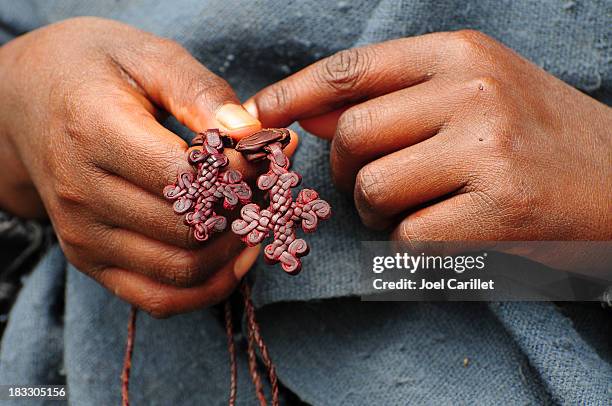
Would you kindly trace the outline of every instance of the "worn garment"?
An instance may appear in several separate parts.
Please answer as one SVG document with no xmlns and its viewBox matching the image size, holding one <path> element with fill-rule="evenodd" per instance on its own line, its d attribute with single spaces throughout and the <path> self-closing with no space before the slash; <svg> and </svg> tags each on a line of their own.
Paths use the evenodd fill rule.
<svg viewBox="0 0 612 406">
<path fill-rule="evenodd" d="M 294 158 L 294 168 L 303 175 L 304 185 L 318 190 L 334 207 L 334 216 L 322 225 L 320 232 L 309 237 L 313 253 L 304 259 L 304 271 L 295 279 L 264 265 L 256 266 L 254 293 L 263 332 L 283 385 L 303 401 L 317 405 L 428 404 L 584 404 L 607 405 L 612 403 L 612 318 L 596 305 L 576 304 L 561 307 L 550 303 L 363 303 L 359 301 L 358 251 L 360 241 L 385 238 L 366 231 L 359 222 L 350 198 L 336 192 L 330 182 L 327 143 L 301 132 L 301 144 Z M 209 68 L 227 79 L 242 98 L 312 62 L 341 49 L 403 36 L 463 28 L 479 29 L 501 41 L 565 81 L 609 103 L 612 99 L 612 3 L 608 1 L 431 1 L 201 1 L 21 1 L 4 0 L 0 2 L 0 39 L 6 41 L 21 33 L 70 16 L 97 15 L 116 19 L 179 42 Z M 67 382 L 73 405 L 118 404 L 120 396 L 119 381 L 129 307 L 69 265 L 55 246 L 29 278 L 14 307 L 0 350 L 0 385 Z M 157 321 L 143 314 L 139 315 L 131 392 L 133 404 L 225 404 L 229 387 L 229 373 L 223 328 L 213 308 Z M 246 366 L 244 348 L 239 346 L 239 404 L 256 404 Z M 172 121 L 167 125 L 184 138 L 188 133 Z"/>
</svg>

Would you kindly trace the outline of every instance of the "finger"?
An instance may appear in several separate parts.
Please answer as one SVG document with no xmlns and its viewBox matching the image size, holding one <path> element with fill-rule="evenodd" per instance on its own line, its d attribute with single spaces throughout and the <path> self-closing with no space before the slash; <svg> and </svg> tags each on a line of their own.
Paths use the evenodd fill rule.
<svg viewBox="0 0 612 406">
<path fill-rule="evenodd" d="M 73 256 L 88 253 L 87 257 L 93 262 L 129 270 L 146 276 L 164 284 L 182 287 L 190 287 L 202 283 L 214 275 L 220 268 L 237 255 L 244 246 L 236 235 L 229 233 L 209 241 L 205 247 L 194 249 L 185 249 L 170 245 L 129 230 L 108 227 L 97 232 L 97 246 L 71 247 Z"/>
<path fill-rule="evenodd" d="M 97 202 L 90 206 L 95 215 L 97 221 L 112 227 L 129 230 L 155 240 L 181 248 L 192 249 L 204 246 L 201 242 L 195 239 L 192 228 L 185 224 L 185 219 L 183 215 L 177 215 L 171 208 L 170 202 L 162 197 L 154 195 L 140 188 L 117 176 L 106 173 L 96 178 L 96 187 L 92 192 L 91 200 Z M 226 212 L 222 207 L 218 207 L 218 213 L 227 217 L 229 223 L 238 213 Z M 213 239 L 224 238 L 219 235 Z"/>
<path fill-rule="evenodd" d="M 293 121 L 311 117 L 335 110 L 342 106 L 385 94 L 428 80 L 438 72 L 437 60 L 441 47 L 435 46 L 440 40 L 440 33 L 394 40 L 374 45 L 342 51 L 309 66 L 297 73 L 262 90 L 246 103 L 251 111 L 257 111 L 259 119 L 266 126 L 284 126 Z"/>
<path fill-rule="evenodd" d="M 554 268 L 574 271 L 579 270 L 591 275 L 594 269 L 592 264 L 594 257 L 597 269 L 597 260 L 602 258 L 601 265 L 605 262 L 606 256 L 601 256 L 601 251 L 596 249 L 582 251 L 577 255 L 564 255 L 568 250 L 572 251 L 568 245 L 562 242 L 543 241 L 527 244 L 523 241 L 525 219 L 518 219 L 506 209 L 501 208 L 496 201 L 499 198 L 479 190 L 459 194 L 444 201 L 418 211 L 408 216 L 399 223 L 391 235 L 391 240 L 399 242 L 398 248 L 418 253 L 425 253 L 439 255 L 455 255 L 467 252 L 494 251 L 527 258 Z M 584 266 L 586 256 L 589 257 L 589 265 Z M 533 222 L 529 221 L 531 227 Z"/>
<path fill-rule="evenodd" d="M 312 134 L 324 139 L 331 140 L 335 134 L 338 122 L 342 115 L 349 107 L 347 106 L 321 115 L 306 119 L 301 120 L 299 123 L 302 128 Z"/>
<path fill-rule="evenodd" d="M 410 209 L 455 192 L 466 186 L 470 179 L 468 169 L 464 161 L 469 161 L 469 153 L 457 145 L 457 140 L 449 133 L 442 133 L 437 136 L 412 146 L 385 156 L 363 167 L 357 175 L 354 192 L 355 205 L 364 224 L 375 229 L 385 229 L 391 224 L 396 216 Z"/>
<path fill-rule="evenodd" d="M 96 187 L 92 189 L 91 200 L 97 202 L 89 207 L 95 214 L 96 220 L 102 223 L 115 228 L 126 229 L 158 241 L 181 248 L 194 248 L 202 245 L 194 239 L 192 229 L 185 224 L 183 216 L 176 215 L 171 208 L 171 204 L 160 194 L 155 195 L 137 186 L 118 176 L 105 172 L 96 179 Z"/>
<path fill-rule="evenodd" d="M 146 95 L 193 131 L 199 132 L 209 128 L 218 128 L 234 137 L 239 138 L 261 128 L 261 124 L 243 108 L 234 92 L 227 82 L 211 72 L 201 64 L 186 50 L 175 42 L 156 38 L 152 40 L 147 37 L 147 42 L 140 48 L 121 48 L 117 50 L 114 59 L 124 73 L 141 88 Z"/>
<path fill-rule="evenodd" d="M 156 317 L 167 317 L 171 315 L 191 311 L 218 303 L 231 294 L 240 280 L 256 260 L 259 251 L 258 247 L 247 248 L 235 259 L 229 263 L 202 285 L 190 288 L 182 288 L 165 285 L 141 274 L 119 268 L 111 267 L 90 275 L 116 295 L 134 305 Z"/>
<path fill-rule="evenodd" d="M 474 241 L 478 240 L 487 241 L 504 240 L 511 236 L 506 234 L 501 230 L 487 198 L 479 192 L 468 192 L 459 194 L 443 201 L 412 213 L 400 222 L 391 234 L 391 240 L 407 242 L 415 250 L 426 250 L 429 242 L 449 242 Z M 440 249 L 443 245 L 437 244 L 435 248 Z"/>
<path fill-rule="evenodd" d="M 120 176 L 132 183 L 156 195 L 160 195 L 166 185 L 174 183 L 180 173 L 194 171 L 187 161 L 188 145 L 177 136 L 160 125 L 151 114 L 134 104 L 124 103 L 109 107 L 101 121 L 107 124 L 99 130 L 106 135 L 99 138 L 100 147 L 96 149 L 94 160 L 102 169 Z M 246 179 L 254 179 L 261 168 L 249 163 L 241 154 L 230 148 L 225 148 L 224 153 L 228 156 L 231 168 L 241 171 Z M 292 132 L 291 141 L 285 151 L 289 156 L 295 151 L 298 141 L 297 134 Z"/>
<path fill-rule="evenodd" d="M 452 116 L 470 99 L 480 91 L 477 82 L 467 83 L 450 87 L 443 85 L 436 81 L 430 81 L 425 83 L 375 98 L 350 108 L 340 118 L 332 143 L 330 157 L 335 184 L 342 189 L 351 190 L 354 184 L 356 175 L 359 169 L 372 160 L 418 143 L 434 135 L 442 128 L 452 128 Z"/>
</svg>

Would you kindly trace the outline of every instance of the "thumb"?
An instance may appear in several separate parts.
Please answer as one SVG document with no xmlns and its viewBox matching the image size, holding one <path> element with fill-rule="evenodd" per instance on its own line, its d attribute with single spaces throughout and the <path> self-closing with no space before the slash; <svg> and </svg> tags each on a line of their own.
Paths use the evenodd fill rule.
<svg viewBox="0 0 612 406">
<path fill-rule="evenodd" d="M 240 138 L 259 130 L 261 126 L 260 122 L 243 108 L 231 87 L 227 82 L 204 67 L 186 50 L 175 42 L 163 39 L 155 39 L 152 51 L 150 46 L 136 53 L 123 53 L 116 58 L 121 67 L 141 89 L 152 102 L 166 110 L 194 132 L 200 132 L 209 128 L 217 128 L 236 138 Z"/>
</svg>

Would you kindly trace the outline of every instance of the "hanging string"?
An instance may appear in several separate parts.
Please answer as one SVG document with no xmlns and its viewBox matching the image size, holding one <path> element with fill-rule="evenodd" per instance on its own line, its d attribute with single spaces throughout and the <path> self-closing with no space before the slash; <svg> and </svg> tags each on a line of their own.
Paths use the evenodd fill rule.
<svg viewBox="0 0 612 406">
<path fill-rule="evenodd" d="M 273 363 L 269 354 L 268 349 L 261 335 L 259 325 L 256 320 L 255 313 L 255 308 L 251 299 L 251 287 L 245 279 L 241 285 L 241 291 L 243 295 L 245 311 L 247 319 L 247 328 L 252 339 L 258 346 L 263 363 L 267 370 L 272 392 L 272 406 L 279 406 L 279 389 L 278 380 L 274 363 Z"/>
<path fill-rule="evenodd" d="M 136 306 L 132 306 L 130 312 L 128 323 L 128 327 L 126 345 L 126 349 L 124 359 L 123 368 L 121 376 L 122 386 L 122 406 L 129 406 L 129 390 L 130 372 L 131 368 L 135 334 L 137 310 Z"/>
<path fill-rule="evenodd" d="M 247 321 L 247 347 L 249 370 L 260 406 L 267 406 L 262 382 L 258 370 L 256 348 L 259 349 L 262 361 L 268 372 L 272 395 L 272 406 L 279 406 L 279 386 L 275 366 L 270 357 L 268 349 L 264 342 L 260 332 L 260 328 L 255 317 L 255 308 L 251 299 L 251 289 L 247 282 L 243 279 L 240 288 L 244 301 L 244 309 Z M 232 311 L 229 298 L 224 304 L 224 315 L 230 366 L 230 390 L 228 400 L 229 406 L 235 406 L 237 395 L 237 361 L 233 330 Z M 129 385 L 136 326 L 137 308 L 132 305 L 129 316 L 125 355 L 121 377 L 122 385 L 122 406 L 129 406 Z"/>
<path fill-rule="evenodd" d="M 224 312 L 226 329 L 228 350 L 230 358 L 230 390 L 228 402 L 230 406 L 235 406 L 237 394 L 237 367 L 235 347 L 233 332 L 233 328 L 231 304 L 229 298 L 224 305 Z"/>
<path fill-rule="evenodd" d="M 260 406 L 266 406 L 267 403 L 263 389 L 263 385 L 261 381 L 257 367 L 257 361 L 255 349 L 255 340 L 252 331 L 248 330 L 247 333 L 247 344 L 248 362 L 251 379 L 255 387 L 256 395 L 259 401 Z"/>
</svg>

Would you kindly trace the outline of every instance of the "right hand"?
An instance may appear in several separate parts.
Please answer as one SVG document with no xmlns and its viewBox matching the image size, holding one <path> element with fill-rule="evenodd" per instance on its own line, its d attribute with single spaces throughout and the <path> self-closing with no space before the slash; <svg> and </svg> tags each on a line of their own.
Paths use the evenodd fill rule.
<svg viewBox="0 0 612 406">
<path fill-rule="evenodd" d="M 0 48 L 0 160 L 4 169 L 0 172 L 0 207 L 22 217 L 50 217 L 68 261 L 119 296 L 156 316 L 161 317 L 210 305 L 229 295 L 257 257 L 258 247 L 241 251 L 242 242 L 229 231 L 199 247 L 189 229 L 162 196 L 163 187 L 174 182 L 178 173 L 190 169 L 186 159 L 187 144 L 156 121 L 165 110 L 195 132 L 218 127 L 237 139 L 260 129 L 260 123 L 243 109 L 229 85 L 208 70 L 177 44 L 117 22 L 94 18 L 77 18 L 48 26 L 19 37 Z M 248 176 L 253 171 L 239 154 L 228 150 L 230 162 Z"/>
</svg>

